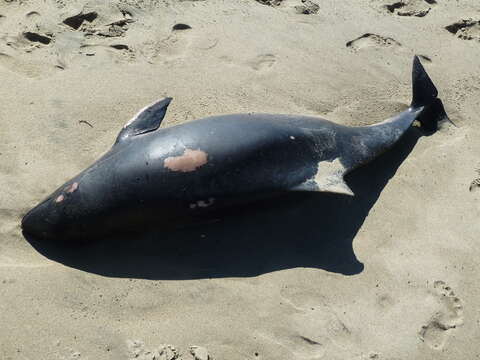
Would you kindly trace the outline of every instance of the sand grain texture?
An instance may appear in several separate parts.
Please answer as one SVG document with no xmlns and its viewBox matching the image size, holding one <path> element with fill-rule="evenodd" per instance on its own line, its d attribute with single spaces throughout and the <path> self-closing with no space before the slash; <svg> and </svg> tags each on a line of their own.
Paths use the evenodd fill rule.
<svg viewBox="0 0 480 360">
<path fill-rule="evenodd" d="M 110 1 L 0 0 L 0 189 L 0 359 L 235 359 L 474 359 L 480 352 L 479 275 L 480 194 L 478 177 L 480 145 L 480 15 L 477 1 L 377 0 L 354 1 L 318 0 L 255 1 L 119 0 Z M 404 108 L 410 101 L 410 75 L 412 54 L 420 54 L 456 127 L 448 124 L 429 137 L 411 131 L 395 150 L 347 179 L 357 198 L 351 199 L 314 195 L 301 204 L 293 203 L 196 228 L 148 235 L 132 244 L 102 244 L 57 252 L 34 247 L 22 237 L 19 224 L 23 213 L 106 151 L 128 119 L 145 105 L 167 95 L 174 98 L 163 127 L 218 113 L 247 112 L 297 113 L 321 116 L 346 125 L 373 124 Z"/>
</svg>

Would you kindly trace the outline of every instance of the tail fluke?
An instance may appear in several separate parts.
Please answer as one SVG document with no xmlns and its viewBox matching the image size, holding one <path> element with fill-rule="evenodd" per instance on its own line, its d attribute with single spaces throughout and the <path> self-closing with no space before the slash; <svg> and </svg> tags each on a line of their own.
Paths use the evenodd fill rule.
<svg viewBox="0 0 480 360">
<path fill-rule="evenodd" d="M 411 106 L 413 108 L 418 108 L 422 107 L 426 110 L 431 106 L 438 104 L 439 99 L 437 99 L 438 91 L 421 63 L 418 56 L 414 56 L 412 74 L 412 84 L 413 96 Z M 426 116 L 419 116 L 418 120 L 419 120 L 424 128 L 431 130 L 436 129 L 437 125 L 437 120 Z M 427 111 L 421 111 L 424 112 L 429 112 Z"/>
<path fill-rule="evenodd" d="M 438 92 L 435 86 L 425 70 L 418 57 L 419 56 L 415 56 L 413 61 L 412 78 L 412 83 L 413 97 L 411 107 L 417 108 L 418 107 L 427 106 L 434 102 L 438 94 Z"/>
</svg>

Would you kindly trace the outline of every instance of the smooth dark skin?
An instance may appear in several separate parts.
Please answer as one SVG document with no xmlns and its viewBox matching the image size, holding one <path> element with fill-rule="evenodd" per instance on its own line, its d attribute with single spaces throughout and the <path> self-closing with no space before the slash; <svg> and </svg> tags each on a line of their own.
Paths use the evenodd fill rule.
<svg viewBox="0 0 480 360">
<path fill-rule="evenodd" d="M 374 158 L 394 144 L 428 105 L 436 98 L 436 90 L 416 57 L 414 61 L 414 99 L 410 108 L 393 118 L 374 126 L 360 127 L 347 127 L 314 117 L 264 114 L 240 114 L 210 117 L 163 129 L 158 129 L 171 99 L 166 98 L 142 110 L 120 133 L 113 148 L 90 167 L 59 188 L 43 202 L 26 214 L 22 221 L 23 231 L 39 238 L 70 239 L 87 239 L 118 230 L 141 230 L 148 226 L 161 226 L 185 222 L 212 211 L 294 191 L 325 191 L 347 193 L 327 184 L 322 186 L 320 182 L 334 170 L 341 168 L 342 172 L 330 177 L 342 184 L 343 175 Z"/>
</svg>

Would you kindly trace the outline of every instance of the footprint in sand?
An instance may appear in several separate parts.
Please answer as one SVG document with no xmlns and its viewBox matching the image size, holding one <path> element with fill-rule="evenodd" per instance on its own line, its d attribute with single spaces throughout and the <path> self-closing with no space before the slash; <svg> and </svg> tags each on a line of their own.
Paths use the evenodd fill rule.
<svg viewBox="0 0 480 360">
<path fill-rule="evenodd" d="M 36 78 L 49 73 L 54 70 L 54 66 L 48 66 L 47 64 L 33 61 L 26 62 L 19 58 L 9 55 L 5 53 L 0 53 L 0 66 L 9 70 L 15 73 L 23 75 L 30 78 Z"/>
<path fill-rule="evenodd" d="M 97 44 L 92 43 L 88 44 L 82 45 L 81 44 L 79 53 L 88 56 L 95 56 L 97 55 L 110 57 L 115 56 L 117 60 L 120 60 L 128 62 L 133 62 L 136 58 L 135 53 L 128 45 L 120 43 L 115 43 L 110 45 L 102 44 Z"/>
<path fill-rule="evenodd" d="M 70 30 L 84 33 L 85 37 L 88 39 L 104 39 L 123 37 L 129 28 L 129 24 L 135 22 L 130 13 L 126 12 L 121 12 L 120 10 L 114 11 L 110 9 L 104 9 L 106 14 L 103 15 L 96 11 L 81 12 L 75 15 L 65 18 L 63 22 Z"/>
<path fill-rule="evenodd" d="M 473 40 L 480 41 L 480 21 L 476 21 L 471 19 L 464 19 L 459 21 L 445 27 L 446 30 L 455 35 L 459 38 L 463 40 Z"/>
<path fill-rule="evenodd" d="M 78 53 L 88 57 L 97 56 L 109 58 L 113 56 L 115 62 L 119 61 L 124 61 L 131 62 L 136 60 L 136 52 L 122 39 L 125 37 L 130 25 L 135 22 L 133 16 L 129 11 L 115 8 L 108 6 L 97 7 L 85 10 L 77 14 L 64 19 L 63 23 L 73 32 L 82 34 L 81 43 L 79 47 Z M 62 54 L 64 58 L 69 56 L 64 51 Z"/>
<path fill-rule="evenodd" d="M 402 0 L 404 1 L 393 2 L 395 3 L 385 5 L 385 8 L 391 13 L 400 16 L 406 16 L 423 17 L 427 15 L 435 4 L 436 4 L 436 0 Z"/>
<path fill-rule="evenodd" d="M 434 291 L 439 307 L 427 323 L 421 329 L 419 333 L 419 337 L 426 345 L 435 350 L 439 350 L 443 349 L 450 334 L 459 326 L 463 325 L 463 308 L 462 301 L 457 297 L 456 297 L 454 292 L 444 281 L 434 281 Z"/>
<path fill-rule="evenodd" d="M 54 40 L 54 35 L 52 32 L 30 31 L 24 31 L 20 33 L 11 34 L 5 33 L 0 37 L 0 41 L 11 49 L 17 50 L 22 52 L 16 55 L 22 55 L 26 53 L 30 53 L 38 49 L 43 49 L 47 48 L 53 44 Z"/>
<path fill-rule="evenodd" d="M 97 55 L 104 58 L 108 61 L 118 62 L 125 61 L 130 62 L 136 60 L 136 46 L 128 43 L 126 35 L 129 28 L 137 20 L 133 13 L 123 6 L 108 3 L 88 2 L 80 12 L 77 7 L 62 6 L 58 0 L 55 6 L 63 8 L 60 14 L 64 14 L 61 18 L 52 20 L 49 14 L 38 10 L 23 13 L 21 21 L 13 23 L 0 37 L 0 66 L 31 78 L 40 77 L 51 74 L 59 69 L 65 69 L 69 64 L 78 61 L 85 61 L 89 57 Z M 5 49 L 1 48 L 5 44 Z M 37 56 L 33 57 L 34 52 Z"/>
<path fill-rule="evenodd" d="M 363 35 L 346 43 L 346 47 L 351 49 L 354 51 L 358 51 L 367 48 L 377 48 L 375 49 L 388 48 L 397 49 L 402 46 L 399 42 L 392 38 L 379 35 L 371 33 L 367 33 Z"/>
<path fill-rule="evenodd" d="M 264 54 L 258 56 L 249 62 L 248 65 L 253 69 L 257 71 L 264 71 L 269 69 L 275 64 L 276 60 L 276 59 L 275 55 L 271 54 Z"/>
<path fill-rule="evenodd" d="M 283 304 L 290 307 L 292 312 L 290 319 L 288 328 L 278 329 L 275 334 L 276 340 L 280 342 L 299 358 L 313 360 L 328 357 L 332 349 L 338 347 L 345 348 L 349 348 L 351 344 L 356 342 L 356 336 L 349 328 L 347 323 L 342 319 L 342 315 L 339 314 L 326 303 L 318 292 L 314 290 L 306 290 L 288 286 L 280 291 Z"/>
<path fill-rule="evenodd" d="M 111 38 L 124 37 L 129 28 L 129 25 L 135 22 L 135 20 L 130 12 L 106 5 L 108 6 L 98 7 L 89 9 L 68 17 L 63 20 L 63 24 L 72 31 L 76 31 L 84 33 L 87 38 L 101 38 L 106 39 Z"/>
<path fill-rule="evenodd" d="M 159 42 L 152 41 L 145 44 L 142 48 L 142 53 L 148 60 L 152 60 L 158 56 L 162 56 L 168 59 L 174 59 L 183 56 L 190 46 L 192 41 L 192 28 L 190 25 L 182 23 L 177 23 L 172 26 L 170 34 L 165 38 Z"/>
</svg>

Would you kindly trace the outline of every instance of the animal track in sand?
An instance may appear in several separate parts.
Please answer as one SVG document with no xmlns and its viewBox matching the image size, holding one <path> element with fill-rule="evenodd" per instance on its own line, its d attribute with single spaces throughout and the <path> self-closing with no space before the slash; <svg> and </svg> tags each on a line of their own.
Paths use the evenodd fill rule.
<svg viewBox="0 0 480 360">
<path fill-rule="evenodd" d="M 480 21 L 476 21 L 471 19 L 463 19 L 459 21 L 445 27 L 446 30 L 455 35 L 459 38 L 465 40 L 473 40 L 480 41 Z"/>
<path fill-rule="evenodd" d="M 253 69 L 257 71 L 264 71 L 270 68 L 275 64 L 276 60 L 276 59 L 275 55 L 271 54 L 264 54 L 258 56 L 249 62 L 249 66 Z"/>
<path fill-rule="evenodd" d="M 454 292 L 444 281 L 434 281 L 434 292 L 439 304 L 439 309 L 433 315 L 429 321 L 421 329 L 419 333 L 420 339 L 431 348 L 435 350 L 441 350 L 445 345 L 448 337 L 453 330 L 463 324 L 463 308 L 462 301 L 457 297 L 456 297 Z"/>
<path fill-rule="evenodd" d="M 436 0 L 403 0 L 405 1 L 400 1 L 390 4 L 385 5 L 385 7 L 390 13 L 395 14 L 399 16 L 406 16 L 423 17 L 427 15 L 430 11 L 432 9 L 431 5 L 435 5 L 437 3 Z"/>
<path fill-rule="evenodd" d="M 370 48 L 370 47 L 379 49 L 380 48 L 399 48 L 402 46 L 399 42 L 392 38 L 388 37 L 383 37 L 383 36 L 371 33 L 367 33 L 363 35 L 346 43 L 346 47 L 350 48 L 355 51 L 358 51 L 365 48 Z"/>
</svg>

